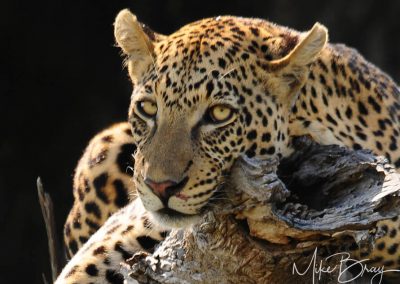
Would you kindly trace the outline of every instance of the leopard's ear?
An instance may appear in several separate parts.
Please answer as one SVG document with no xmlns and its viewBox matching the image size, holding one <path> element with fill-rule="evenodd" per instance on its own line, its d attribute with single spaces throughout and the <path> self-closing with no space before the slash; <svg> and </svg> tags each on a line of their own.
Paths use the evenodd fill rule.
<svg viewBox="0 0 400 284">
<path fill-rule="evenodd" d="M 328 34 L 327 29 L 322 25 L 316 22 L 311 30 L 301 36 L 301 38 L 299 42 L 285 57 L 269 62 L 270 67 L 275 70 L 288 69 L 287 71 L 296 66 L 301 67 L 309 64 L 314 61 L 326 44 L 328 39 Z"/>
<path fill-rule="evenodd" d="M 301 35 L 298 43 L 287 55 L 282 58 L 270 61 L 266 65 L 267 72 L 274 74 L 276 78 L 275 82 L 273 82 L 276 88 L 279 84 L 280 89 L 286 89 L 283 100 L 287 101 L 292 104 L 298 91 L 305 83 L 308 77 L 309 71 L 309 66 L 319 55 L 327 43 L 328 37 L 327 29 L 323 25 L 316 23 L 311 30 Z"/>
<path fill-rule="evenodd" d="M 153 33 L 149 34 L 149 30 L 144 30 L 144 26 L 136 20 L 138 18 L 127 9 L 120 11 L 116 18 L 114 25 L 114 34 L 117 43 L 127 57 L 126 63 L 128 67 L 129 74 L 133 82 L 135 83 L 139 80 L 141 75 L 145 72 L 148 67 L 154 61 L 154 41 L 156 38 Z"/>
</svg>

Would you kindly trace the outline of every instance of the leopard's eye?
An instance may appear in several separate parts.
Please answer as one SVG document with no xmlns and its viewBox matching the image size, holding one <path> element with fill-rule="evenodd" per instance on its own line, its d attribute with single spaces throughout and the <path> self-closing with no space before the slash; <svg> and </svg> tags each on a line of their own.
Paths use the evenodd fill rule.
<svg viewBox="0 0 400 284">
<path fill-rule="evenodd" d="M 157 109 L 157 104 L 154 102 L 150 101 L 146 100 L 148 101 L 140 101 L 136 103 L 136 107 L 137 113 L 138 115 L 145 119 L 153 118 L 157 113 L 158 107 Z"/>
<path fill-rule="evenodd" d="M 233 117 L 235 112 L 234 111 L 232 108 L 226 105 L 216 105 L 212 107 L 211 107 L 208 112 L 210 118 L 213 123 L 218 124 L 229 122 Z"/>
</svg>

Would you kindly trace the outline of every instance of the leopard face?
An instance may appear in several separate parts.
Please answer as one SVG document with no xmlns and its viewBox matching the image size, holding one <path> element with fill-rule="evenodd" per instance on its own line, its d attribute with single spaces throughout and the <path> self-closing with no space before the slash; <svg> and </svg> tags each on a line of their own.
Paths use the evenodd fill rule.
<svg viewBox="0 0 400 284">
<path fill-rule="evenodd" d="M 204 211 L 215 202 L 215 194 L 224 183 L 230 168 L 240 155 L 267 157 L 277 155 L 284 155 L 289 152 L 288 114 L 293 101 L 308 75 L 308 67 L 326 43 L 326 30 L 318 24 L 308 34 L 273 34 L 265 24 L 255 25 L 244 19 L 229 17 L 219 17 L 193 23 L 168 36 L 158 35 L 144 28 L 129 11 L 125 10 L 118 15 L 115 25 L 115 34 L 117 42 L 127 56 L 126 62 L 131 80 L 134 86 L 129 113 L 129 120 L 137 149 L 135 156 L 134 182 L 139 196 L 144 206 L 157 221 L 166 225 L 180 227 L 195 222 Z"/>
<path fill-rule="evenodd" d="M 230 92 L 227 86 L 234 84 L 231 79 L 220 80 L 223 71 L 216 68 L 209 73 L 191 70 L 183 76 L 190 78 L 181 83 L 180 76 L 174 72 L 168 73 L 159 73 L 156 81 L 146 82 L 143 87 L 136 89 L 132 99 L 130 118 L 133 130 L 133 135 L 138 147 L 135 157 L 136 164 L 134 176 L 134 180 L 139 195 L 146 209 L 150 211 L 165 223 L 194 221 L 194 217 L 201 213 L 204 207 L 213 203 L 212 196 L 223 183 L 227 172 L 236 158 L 247 148 L 244 138 L 245 121 L 243 115 L 243 107 L 240 103 L 239 93 Z M 166 188 L 164 192 L 151 187 L 151 182 L 161 183 L 166 182 L 174 183 Z M 205 70 L 206 63 L 200 63 L 197 68 Z"/>
</svg>

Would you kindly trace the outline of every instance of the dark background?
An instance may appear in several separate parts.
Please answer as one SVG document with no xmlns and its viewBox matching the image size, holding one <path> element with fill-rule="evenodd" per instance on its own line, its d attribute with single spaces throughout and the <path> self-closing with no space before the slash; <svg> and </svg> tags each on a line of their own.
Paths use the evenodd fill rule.
<svg viewBox="0 0 400 284">
<path fill-rule="evenodd" d="M 125 71 L 122 67 L 118 49 L 114 47 L 112 22 L 119 9 L 128 7 L 144 22 L 158 32 L 171 33 L 181 25 L 203 17 L 230 14 L 263 18 L 301 30 L 309 29 L 317 20 L 329 28 L 331 42 L 343 42 L 360 50 L 365 57 L 379 66 L 393 76 L 396 81 L 400 79 L 400 1 L 292 1 L 287 0 L 271 1 L 236 0 L 224 1 L 145 0 L 127 1 L 23 1 L 14 0 L 0 3 L 0 126 L 0 273 L 0 283 L 17 283 L 30 280 L 30 283 L 42 283 L 42 271 L 49 277 L 47 239 L 36 194 L 36 177 L 40 175 L 47 191 L 51 193 L 55 205 L 58 230 L 61 239 L 62 226 L 72 202 L 71 183 L 74 168 L 87 142 L 95 133 L 113 123 L 126 119 L 131 88 Z"/>
</svg>

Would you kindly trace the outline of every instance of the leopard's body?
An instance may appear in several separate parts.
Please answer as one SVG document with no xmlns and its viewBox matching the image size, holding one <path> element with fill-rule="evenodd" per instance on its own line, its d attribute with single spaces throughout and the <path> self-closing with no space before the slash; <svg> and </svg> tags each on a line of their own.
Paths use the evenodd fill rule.
<svg viewBox="0 0 400 284">
<path fill-rule="evenodd" d="M 337 144 L 356 149 L 365 148 L 388 158 L 396 167 L 400 167 L 400 150 L 398 146 L 400 110 L 399 89 L 392 79 L 367 61 L 354 50 L 341 45 L 327 44 L 327 33 L 325 28 L 317 23 L 309 33 L 302 33 L 261 20 L 227 16 L 205 19 L 188 25 L 169 36 L 158 35 L 143 27 L 129 11 L 124 10 L 116 17 L 115 34 L 117 42 L 127 56 L 126 62 L 134 87 L 128 122 L 116 125 L 97 135 L 90 143 L 76 170 L 74 185 L 75 202 L 65 226 L 65 241 L 72 258 L 59 277 L 58 283 L 122 283 L 122 277 L 117 273 L 119 262 L 141 249 L 151 249 L 156 242 L 162 240 L 169 228 L 186 226 L 198 220 L 200 215 L 214 202 L 213 195 L 219 188 L 236 158 L 242 155 L 262 158 L 287 156 L 292 152 L 291 137 L 308 134 L 317 142 L 324 144 Z M 358 255 L 389 267 L 400 267 L 400 242 L 399 221 L 395 218 L 377 224 L 386 234 L 378 240 L 372 253 L 362 252 Z"/>
</svg>

